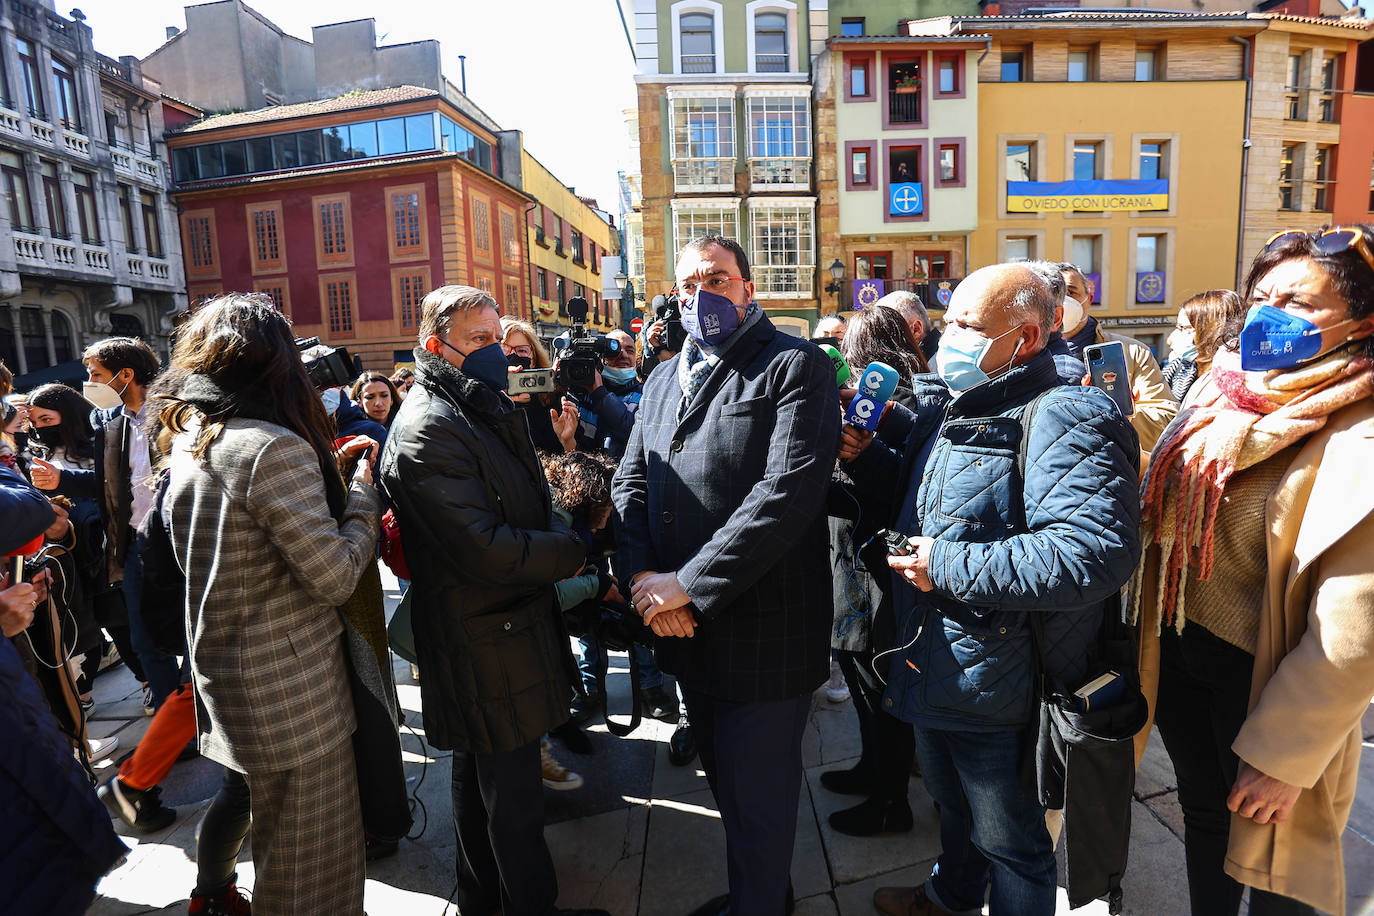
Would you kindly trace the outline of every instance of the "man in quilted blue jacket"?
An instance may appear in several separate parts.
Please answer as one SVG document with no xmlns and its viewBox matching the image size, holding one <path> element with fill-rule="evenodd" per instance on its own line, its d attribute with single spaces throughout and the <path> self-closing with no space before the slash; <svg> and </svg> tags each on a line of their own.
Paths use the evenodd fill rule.
<svg viewBox="0 0 1374 916">
<path fill-rule="evenodd" d="M 1105 603 L 1127 582 L 1139 559 L 1137 437 L 1103 391 L 1061 383 L 1046 345 L 1056 306 L 1046 281 L 1023 265 L 1006 264 L 975 271 L 954 292 L 939 349 L 939 376 L 947 390 L 944 410 L 913 414 L 895 405 L 874 439 L 847 429 L 841 452 L 866 504 L 894 530 L 908 535 L 909 556 L 889 559 L 896 581 L 897 647 L 889 659 L 884 706 L 913 725 L 926 786 L 940 810 L 942 853 L 924 887 L 878 889 L 873 902 L 881 912 L 906 916 L 979 913 L 988 891 L 991 916 L 1048 916 L 1055 911 L 1056 864 L 1043 808 L 1021 789 L 1017 764 L 1038 697 L 1030 615 L 1039 615 L 1044 625 L 1046 675 L 1070 692 L 1082 685 Z"/>
</svg>

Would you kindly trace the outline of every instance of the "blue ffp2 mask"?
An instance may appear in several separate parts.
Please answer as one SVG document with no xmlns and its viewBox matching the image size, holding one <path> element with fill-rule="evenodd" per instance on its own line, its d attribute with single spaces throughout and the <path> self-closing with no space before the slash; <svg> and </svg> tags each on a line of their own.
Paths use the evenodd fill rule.
<svg viewBox="0 0 1374 916">
<path fill-rule="evenodd" d="M 1240 335 L 1240 350 L 1241 366 L 1244 371 L 1265 371 L 1277 369 L 1290 369 L 1316 358 L 1322 353 L 1322 334 L 1324 330 L 1308 320 L 1271 305 L 1258 304 L 1250 308 Z M 1355 319 L 1347 319 L 1331 327 L 1336 327 Z"/>
</svg>

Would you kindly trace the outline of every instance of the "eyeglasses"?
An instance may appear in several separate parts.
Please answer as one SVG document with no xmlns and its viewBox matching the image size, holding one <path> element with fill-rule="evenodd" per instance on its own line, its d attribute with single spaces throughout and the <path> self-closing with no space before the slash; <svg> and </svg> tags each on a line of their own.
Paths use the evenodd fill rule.
<svg viewBox="0 0 1374 916">
<path fill-rule="evenodd" d="M 1338 227 L 1330 228 L 1318 234 L 1311 233 L 1300 230 L 1286 230 L 1275 234 L 1268 239 L 1264 248 L 1266 252 L 1281 244 L 1300 239 L 1306 240 L 1322 254 L 1331 256 L 1353 249 L 1361 256 L 1373 272 L 1374 270 L 1374 250 L 1371 250 L 1370 241 L 1359 227 Z"/>
<path fill-rule="evenodd" d="M 722 294 L 731 281 L 738 280 L 742 282 L 747 282 L 745 278 L 722 275 L 718 275 L 707 278 L 700 283 L 686 281 L 678 284 L 678 291 L 685 297 L 692 297 L 700 287 L 714 294 Z"/>
</svg>

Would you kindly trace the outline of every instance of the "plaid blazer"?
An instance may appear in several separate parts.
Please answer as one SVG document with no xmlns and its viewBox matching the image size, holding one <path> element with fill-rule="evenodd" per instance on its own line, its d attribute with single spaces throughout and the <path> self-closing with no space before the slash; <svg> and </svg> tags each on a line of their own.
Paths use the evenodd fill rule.
<svg viewBox="0 0 1374 916">
<path fill-rule="evenodd" d="M 284 428 L 260 420 L 232 419 L 212 445 L 203 464 L 190 455 L 194 429 L 176 437 L 165 506 L 170 515 L 172 544 L 187 579 L 187 640 L 196 695 L 201 753 L 240 772 L 273 772 L 295 768 L 349 739 L 356 725 L 344 660 L 338 606 L 350 597 L 366 563 L 374 563 L 380 500 L 372 486 L 352 485 L 342 524 L 330 515 L 317 456 L 305 440 Z"/>
<path fill-rule="evenodd" d="M 825 502 L 840 437 L 841 419 L 833 366 L 814 344 L 780 333 L 766 318 L 739 332 L 745 336 L 726 351 L 679 422 L 675 416 L 681 396 L 676 357 L 658 366 L 646 384 L 634 427 L 614 483 L 618 575 L 626 584 L 640 571 L 675 572 L 690 598 L 700 627 L 692 639 L 664 638 L 655 641 L 661 665 L 691 688 L 730 701 L 783 699 L 814 690 L 828 675 L 829 631 L 833 608 Z"/>
</svg>

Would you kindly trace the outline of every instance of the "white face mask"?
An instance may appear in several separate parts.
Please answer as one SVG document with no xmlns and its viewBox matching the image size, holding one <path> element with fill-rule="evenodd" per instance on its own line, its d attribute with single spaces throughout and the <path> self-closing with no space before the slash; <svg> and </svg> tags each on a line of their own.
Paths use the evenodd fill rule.
<svg viewBox="0 0 1374 916">
<path fill-rule="evenodd" d="M 121 407 L 123 403 L 122 398 L 122 390 L 117 391 L 106 383 L 86 381 L 83 385 L 83 397 L 99 409 L 107 409 Z"/>
<path fill-rule="evenodd" d="M 338 388 L 333 388 L 325 390 L 320 394 L 325 408 L 328 415 L 332 417 L 337 413 L 341 403 L 342 389 Z"/>
<path fill-rule="evenodd" d="M 1086 319 L 1083 303 L 1076 299 L 1066 294 L 1063 300 L 1063 310 L 1062 333 L 1064 337 L 1070 337 L 1081 328 Z"/>
</svg>

